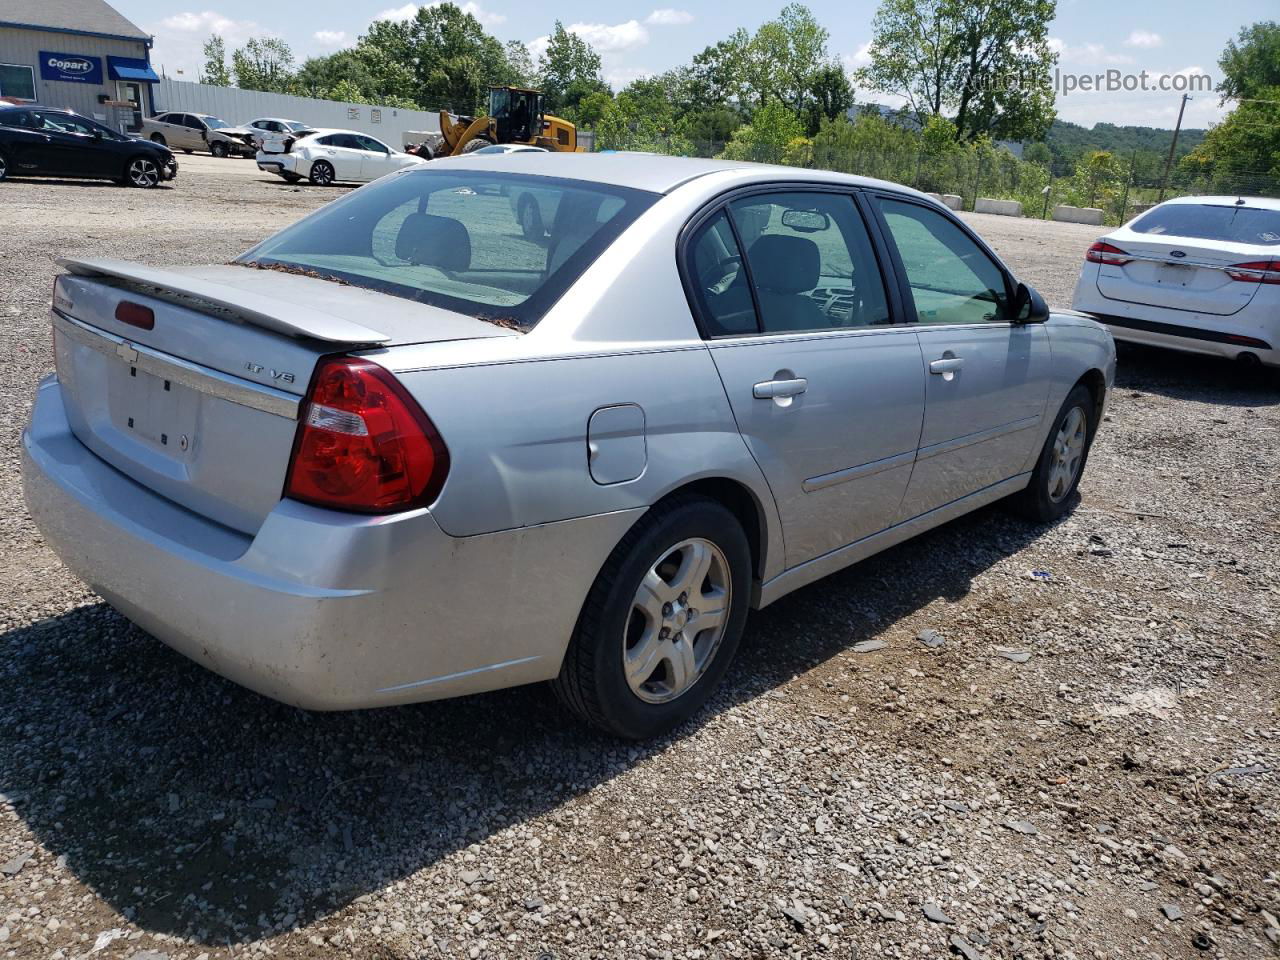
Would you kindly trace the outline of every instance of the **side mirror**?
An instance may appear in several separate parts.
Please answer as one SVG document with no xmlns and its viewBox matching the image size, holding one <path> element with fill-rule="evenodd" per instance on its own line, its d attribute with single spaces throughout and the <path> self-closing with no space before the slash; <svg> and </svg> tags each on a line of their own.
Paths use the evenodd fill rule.
<svg viewBox="0 0 1280 960">
<path fill-rule="evenodd" d="M 92 130 L 92 136 L 95 140 L 99 140 L 103 138 L 103 133 L 100 129 L 94 128 Z"/>
<path fill-rule="evenodd" d="M 1049 308 L 1041 295 L 1033 288 L 1023 283 L 1019 283 L 1015 292 L 1011 309 L 1012 315 L 1012 322 L 1016 325 L 1023 325 L 1046 322 L 1049 317 Z"/>
</svg>

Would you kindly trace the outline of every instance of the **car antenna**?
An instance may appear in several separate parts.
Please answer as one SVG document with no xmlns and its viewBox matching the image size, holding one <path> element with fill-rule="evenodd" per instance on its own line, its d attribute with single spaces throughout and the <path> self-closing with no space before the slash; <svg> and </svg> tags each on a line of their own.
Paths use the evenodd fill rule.
<svg viewBox="0 0 1280 960">
<path fill-rule="evenodd" d="M 1243 197 L 1239 197 L 1235 203 L 1236 206 L 1240 206 L 1244 205 L 1246 201 Z"/>
</svg>

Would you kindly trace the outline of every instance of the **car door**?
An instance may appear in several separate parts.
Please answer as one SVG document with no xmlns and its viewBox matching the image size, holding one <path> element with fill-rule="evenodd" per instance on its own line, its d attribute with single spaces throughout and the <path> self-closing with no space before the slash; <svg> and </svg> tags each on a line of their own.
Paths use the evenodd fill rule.
<svg viewBox="0 0 1280 960">
<path fill-rule="evenodd" d="M 94 138 L 92 128 L 84 121 L 71 115 L 54 111 L 35 111 L 36 120 L 41 132 L 46 138 L 44 149 L 45 163 L 44 169 L 51 173 L 73 176 L 93 175 L 97 143 Z"/>
<path fill-rule="evenodd" d="M 796 565 L 883 530 L 894 521 L 909 480 L 924 410 L 922 359 L 913 329 L 905 325 L 896 291 L 886 287 L 868 229 L 851 192 L 789 188 L 737 196 L 702 219 L 686 244 L 682 267 L 699 320 L 743 438 L 767 478 L 783 523 L 787 566 Z"/>
<path fill-rule="evenodd" d="M 33 112 L 28 110 L 9 110 L 0 115 L 0 122 L 3 126 L 3 144 L 13 171 L 32 173 L 48 171 L 50 162 L 48 148 L 51 137 L 42 127 L 42 123 L 36 119 Z"/>
<path fill-rule="evenodd" d="M 208 150 L 207 133 L 207 128 L 204 122 L 197 116 L 189 114 L 182 114 L 180 136 L 182 141 L 180 145 L 184 150 Z"/>
<path fill-rule="evenodd" d="M 390 151 L 386 145 L 367 135 L 358 135 L 353 137 L 362 151 L 360 180 L 371 181 L 391 172 L 393 168 Z"/>
<path fill-rule="evenodd" d="M 1044 325 L 1011 323 L 1009 312 L 1013 282 L 999 262 L 957 219 L 933 205 L 900 195 L 878 194 L 875 199 L 906 301 L 913 313 L 925 365 L 925 415 L 916 462 L 900 519 L 908 519 L 1025 472 L 1039 436 L 1049 387 L 1050 346 Z"/>
<path fill-rule="evenodd" d="M 322 159 L 328 162 L 334 167 L 336 179 L 342 181 L 357 181 L 361 180 L 362 153 L 356 140 L 350 134 L 333 134 L 319 139 L 313 153 L 315 159 Z"/>
</svg>

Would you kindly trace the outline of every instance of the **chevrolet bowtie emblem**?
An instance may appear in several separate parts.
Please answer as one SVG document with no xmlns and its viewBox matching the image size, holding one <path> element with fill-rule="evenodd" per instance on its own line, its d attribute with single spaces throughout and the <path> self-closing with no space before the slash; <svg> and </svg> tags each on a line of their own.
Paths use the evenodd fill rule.
<svg viewBox="0 0 1280 960">
<path fill-rule="evenodd" d="M 129 342 L 125 341 L 120 343 L 115 350 L 116 354 L 127 363 L 132 364 L 136 362 L 139 355 L 137 350 Z"/>
</svg>

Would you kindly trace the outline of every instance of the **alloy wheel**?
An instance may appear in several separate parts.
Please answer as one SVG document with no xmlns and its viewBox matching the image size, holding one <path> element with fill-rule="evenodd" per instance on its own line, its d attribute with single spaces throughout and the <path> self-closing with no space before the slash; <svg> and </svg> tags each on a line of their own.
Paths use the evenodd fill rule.
<svg viewBox="0 0 1280 960">
<path fill-rule="evenodd" d="M 4 180 L 7 176 L 7 163 L 3 155 L 0 155 L 0 180 Z"/>
<path fill-rule="evenodd" d="M 728 562 L 722 550 L 709 540 L 695 537 L 672 546 L 647 571 L 635 593 L 623 638 L 622 650 L 624 674 L 631 690 L 642 700 L 649 703 L 666 703 L 684 694 L 697 682 L 715 657 L 727 627 L 731 603 L 732 581 Z"/>
<path fill-rule="evenodd" d="M 156 164 L 148 158 L 136 158 L 129 164 L 128 175 L 131 183 L 135 186 L 143 188 L 151 188 L 157 186 L 160 181 L 160 173 Z"/>
<path fill-rule="evenodd" d="M 1078 476 L 1087 444 L 1088 421 L 1084 410 L 1077 406 L 1068 411 L 1054 439 L 1051 464 L 1047 481 L 1049 499 L 1056 503 L 1060 502 L 1070 493 Z"/>
<path fill-rule="evenodd" d="M 311 178 L 317 185 L 326 186 L 332 183 L 333 177 L 333 172 L 327 163 L 320 162 L 312 169 Z"/>
</svg>

